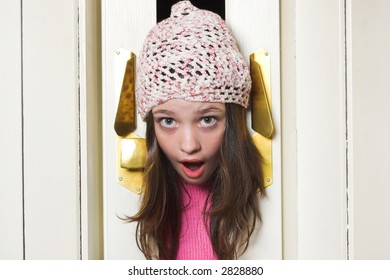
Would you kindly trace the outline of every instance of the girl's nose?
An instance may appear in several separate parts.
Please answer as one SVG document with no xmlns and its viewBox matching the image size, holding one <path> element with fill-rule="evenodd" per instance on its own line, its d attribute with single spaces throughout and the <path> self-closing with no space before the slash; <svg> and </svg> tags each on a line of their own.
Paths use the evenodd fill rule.
<svg viewBox="0 0 390 280">
<path fill-rule="evenodd" d="M 199 140 L 200 140 L 196 132 L 193 128 L 185 128 L 181 136 L 180 146 L 180 150 L 183 152 L 187 154 L 193 154 L 201 150 L 201 145 Z"/>
</svg>

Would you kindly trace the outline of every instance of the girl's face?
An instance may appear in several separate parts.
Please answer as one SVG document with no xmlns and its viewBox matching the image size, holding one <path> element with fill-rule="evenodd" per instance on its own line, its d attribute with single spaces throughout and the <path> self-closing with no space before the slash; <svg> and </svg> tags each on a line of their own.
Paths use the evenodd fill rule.
<svg viewBox="0 0 390 280">
<path fill-rule="evenodd" d="M 190 102 L 179 99 L 173 99 L 165 103 L 157 106 L 152 111 L 155 124 L 155 133 L 159 145 L 175 169 L 186 182 L 194 184 L 201 184 L 207 182 L 216 169 L 219 164 L 219 149 L 223 139 L 226 120 L 225 104 L 221 103 Z"/>
</svg>

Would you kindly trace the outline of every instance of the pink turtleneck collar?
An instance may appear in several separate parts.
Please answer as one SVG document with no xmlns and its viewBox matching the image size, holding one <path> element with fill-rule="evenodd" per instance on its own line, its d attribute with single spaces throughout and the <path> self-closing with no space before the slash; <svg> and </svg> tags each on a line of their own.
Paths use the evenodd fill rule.
<svg viewBox="0 0 390 280">
<path fill-rule="evenodd" d="M 183 185 L 184 188 L 182 198 L 185 209 L 183 210 L 181 218 L 181 229 L 179 247 L 177 256 L 177 260 L 213 260 L 217 259 L 212 246 L 209 234 L 209 220 L 205 218 L 204 211 L 204 207 L 207 198 L 210 184 L 194 185 L 184 182 Z M 206 211 L 210 208 L 209 202 L 206 207 Z"/>
</svg>

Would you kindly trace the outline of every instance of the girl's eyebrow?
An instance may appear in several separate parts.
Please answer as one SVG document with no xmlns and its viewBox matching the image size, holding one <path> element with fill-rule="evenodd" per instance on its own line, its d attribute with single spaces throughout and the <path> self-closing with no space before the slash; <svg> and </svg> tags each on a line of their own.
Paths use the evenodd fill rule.
<svg viewBox="0 0 390 280">
<path fill-rule="evenodd" d="M 170 116 L 172 116 L 176 114 L 172 111 L 164 109 L 158 109 L 154 112 L 152 113 L 155 114 L 162 114 Z"/>
<path fill-rule="evenodd" d="M 201 114 L 205 114 L 211 112 L 223 113 L 225 111 L 220 108 L 216 107 L 208 107 L 210 108 L 200 109 L 196 112 L 199 112 Z"/>
</svg>

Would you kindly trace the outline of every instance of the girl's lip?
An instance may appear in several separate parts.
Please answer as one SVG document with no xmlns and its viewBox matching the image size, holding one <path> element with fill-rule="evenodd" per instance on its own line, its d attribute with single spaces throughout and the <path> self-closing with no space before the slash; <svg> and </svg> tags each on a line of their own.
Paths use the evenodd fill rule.
<svg viewBox="0 0 390 280">
<path fill-rule="evenodd" d="M 202 176 L 205 167 L 204 166 L 204 162 L 197 160 L 184 160 L 186 161 L 181 161 L 181 166 L 182 170 L 186 176 L 192 179 L 196 179 Z M 200 166 L 196 169 L 195 170 L 191 169 L 186 165 L 187 163 L 190 164 L 196 164 Z"/>
</svg>

